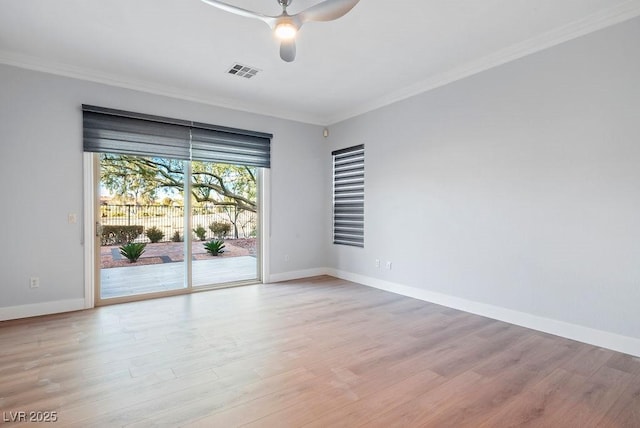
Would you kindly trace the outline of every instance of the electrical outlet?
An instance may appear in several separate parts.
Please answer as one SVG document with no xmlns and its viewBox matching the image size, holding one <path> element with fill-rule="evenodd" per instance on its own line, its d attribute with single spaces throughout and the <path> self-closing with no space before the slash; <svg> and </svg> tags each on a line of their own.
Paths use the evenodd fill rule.
<svg viewBox="0 0 640 428">
<path fill-rule="evenodd" d="M 375 261 L 375 266 L 376 268 L 380 268 L 380 261 L 381 260 L 377 259 Z"/>
<path fill-rule="evenodd" d="M 391 261 L 387 261 L 386 264 L 386 268 L 387 270 L 391 270 L 392 268 L 392 263 Z"/>
<path fill-rule="evenodd" d="M 39 277 L 31 277 L 30 280 L 30 288 L 39 288 L 40 284 L 40 280 Z"/>
</svg>

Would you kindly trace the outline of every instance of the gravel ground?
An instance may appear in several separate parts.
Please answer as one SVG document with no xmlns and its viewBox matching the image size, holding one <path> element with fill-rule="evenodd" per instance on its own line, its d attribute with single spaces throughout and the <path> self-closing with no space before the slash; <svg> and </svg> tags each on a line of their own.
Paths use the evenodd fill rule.
<svg viewBox="0 0 640 428">
<path fill-rule="evenodd" d="M 132 264 L 125 258 L 119 254 L 119 246 L 107 246 L 101 247 L 101 268 L 106 268 L 136 265 L 144 265 L 184 261 L 183 250 L 184 243 L 163 242 L 154 244 L 148 243 L 145 249 L 145 252 L 137 262 Z M 225 252 L 216 257 L 232 257 L 252 255 L 256 255 L 256 238 L 249 239 L 232 239 L 224 240 L 225 244 Z M 202 260 L 214 257 L 207 253 L 203 245 L 207 241 L 194 241 L 192 244 L 192 255 L 195 260 Z"/>
</svg>

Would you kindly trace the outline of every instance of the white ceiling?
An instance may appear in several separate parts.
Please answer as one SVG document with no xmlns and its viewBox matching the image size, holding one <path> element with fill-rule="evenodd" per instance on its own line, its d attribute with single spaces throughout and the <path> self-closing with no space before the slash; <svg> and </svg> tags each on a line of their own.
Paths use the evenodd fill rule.
<svg viewBox="0 0 640 428">
<path fill-rule="evenodd" d="M 415 0 L 397 1 L 363 0 L 343 18 L 333 22 L 305 24 L 298 35 L 296 61 L 287 64 L 279 58 L 277 42 L 266 25 L 260 21 L 229 14 L 196 0 L 0 0 L 0 62 L 44 71 L 310 123 L 328 125 L 610 25 L 640 15 L 640 0 Z M 276 16 L 281 11 L 276 0 L 225 0 L 237 6 Z M 246 79 L 227 74 L 226 70 L 236 61 L 262 70 L 256 78 Z M 294 0 L 288 11 L 294 13 L 316 4 L 320 0 Z"/>
</svg>

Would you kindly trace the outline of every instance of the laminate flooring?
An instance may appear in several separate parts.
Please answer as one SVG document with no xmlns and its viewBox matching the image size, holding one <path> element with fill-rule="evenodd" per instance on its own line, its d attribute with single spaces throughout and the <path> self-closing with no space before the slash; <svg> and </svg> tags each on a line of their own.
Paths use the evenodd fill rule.
<svg viewBox="0 0 640 428">
<path fill-rule="evenodd" d="M 240 287 L 98 308 L 91 310 L 0 323 L 0 424 L 7 426 L 38 426 L 17 418 L 56 418 L 57 422 L 42 422 L 41 426 L 82 427 L 232 427 L 236 426 L 267 427 L 640 427 L 640 359 L 616 352 L 325 276 L 274 284 Z"/>
</svg>

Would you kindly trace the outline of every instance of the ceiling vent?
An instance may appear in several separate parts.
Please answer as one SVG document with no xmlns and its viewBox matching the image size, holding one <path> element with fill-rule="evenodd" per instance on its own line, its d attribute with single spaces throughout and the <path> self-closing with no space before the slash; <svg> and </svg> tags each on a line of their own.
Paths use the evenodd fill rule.
<svg viewBox="0 0 640 428">
<path fill-rule="evenodd" d="M 236 63 L 229 69 L 226 73 L 249 79 L 256 76 L 260 70 L 252 67 Z"/>
</svg>

